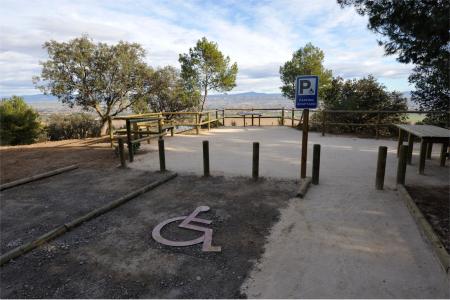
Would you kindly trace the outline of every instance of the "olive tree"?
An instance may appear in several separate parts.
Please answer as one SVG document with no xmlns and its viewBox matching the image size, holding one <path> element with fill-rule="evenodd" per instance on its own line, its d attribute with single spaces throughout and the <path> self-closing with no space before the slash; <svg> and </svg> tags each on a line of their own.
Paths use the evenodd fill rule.
<svg viewBox="0 0 450 300">
<path fill-rule="evenodd" d="M 172 66 L 166 66 L 155 70 L 150 79 L 151 84 L 145 96 L 133 104 L 133 110 L 135 113 L 156 112 L 172 112 L 185 111 L 194 108 L 199 103 L 200 95 L 197 91 L 188 89 L 180 75 L 180 72 Z"/>
<path fill-rule="evenodd" d="M 66 42 L 48 41 L 42 47 L 48 51 L 49 60 L 41 62 L 42 68 L 41 76 L 33 78 L 35 85 L 46 94 L 51 94 L 57 97 L 61 102 L 70 106 L 79 106 L 85 111 L 94 110 L 100 118 L 103 125 L 108 122 L 111 135 L 111 118 L 126 110 L 145 94 L 149 85 L 149 78 L 154 71 L 144 63 L 145 50 L 138 44 L 121 41 L 113 46 L 103 43 L 94 43 L 87 35 Z"/>
</svg>

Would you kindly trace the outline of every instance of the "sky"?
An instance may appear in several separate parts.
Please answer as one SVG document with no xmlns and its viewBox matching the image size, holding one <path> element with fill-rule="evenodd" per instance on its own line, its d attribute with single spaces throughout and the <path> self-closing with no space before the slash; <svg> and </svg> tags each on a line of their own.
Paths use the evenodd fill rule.
<svg viewBox="0 0 450 300">
<path fill-rule="evenodd" d="M 116 43 L 121 40 L 140 43 L 146 51 L 146 62 L 155 68 L 171 64 L 179 69 L 178 54 L 187 52 L 203 36 L 218 43 L 220 50 L 238 64 L 239 71 L 235 88 L 231 92 L 257 92 L 276 93 L 280 92 L 279 66 L 291 58 L 292 53 L 310 41 L 325 52 L 325 67 L 332 70 L 334 75 L 348 79 L 359 78 L 372 74 L 390 90 L 408 91 L 412 89 L 407 79 L 413 65 L 397 63 L 395 56 L 385 56 L 383 48 L 378 45 L 377 40 L 380 36 L 367 29 L 367 17 L 359 16 L 352 7 L 342 9 L 334 0 L 264 1 L 184 1 L 180 0 L 166 1 L 137 0 L 127 1 L 81 1 L 40 1 L 0 0 L 0 10 L 2 17 L 0 28 L 0 96 L 38 94 L 32 83 L 32 77 L 40 74 L 41 68 L 39 62 L 49 58 L 41 45 L 47 40 L 67 41 L 86 33 L 96 42 Z"/>
</svg>

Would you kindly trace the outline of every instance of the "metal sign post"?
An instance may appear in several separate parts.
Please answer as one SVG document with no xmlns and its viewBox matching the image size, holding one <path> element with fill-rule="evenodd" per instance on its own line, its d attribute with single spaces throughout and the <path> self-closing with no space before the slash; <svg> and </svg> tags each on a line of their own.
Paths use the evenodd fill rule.
<svg viewBox="0 0 450 300">
<path fill-rule="evenodd" d="M 308 143 L 309 121 L 309 108 L 317 108 L 318 88 L 318 76 L 310 75 L 303 75 L 296 78 L 296 89 L 295 94 L 296 108 L 304 109 L 303 114 L 302 146 L 301 163 L 301 179 L 306 178 L 307 152 Z"/>
</svg>

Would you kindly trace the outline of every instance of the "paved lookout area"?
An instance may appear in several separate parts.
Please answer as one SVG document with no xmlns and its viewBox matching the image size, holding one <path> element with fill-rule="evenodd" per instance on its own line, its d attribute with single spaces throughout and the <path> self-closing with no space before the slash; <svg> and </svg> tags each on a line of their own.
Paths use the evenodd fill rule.
<svg viewBox="0 0 450 300">
<path fill-rule="evenodd" d="M 242 288 L 248 297 L 273 298 L 345 298 L 349 297 L 366 298 L 422 298 L 449 298 L 449 280 L 422 236 L 395 188 L 396 160 L 396 141 L 354 138 L 328 135 L 324 137 L 317 133 L 310 133 L 308 148 L 308 175 L 311 171 L 312 145 L 317 143 L 322 145 L 320 177 L 320 186 L 312 186 L 304 199 L 293 198 L 288 207 L 282 210 L 281 219 L 273 228 L 265 246 L 265 253 Z M 165 139 L 167 168 L 172 171 L 202 174 L 202 140 L 210 140 L 211 175 L 251 175 L 252 142 L 260 141 L 260 175 L 268 177 L 299 178 L 301 131 L 286 127 L 230 127 L 211 130 L 200 135 L 180 135 Z M 417 175 L 418 145 L 414 146 L 413 167 L 408 166 L 406 180 L 407 184 L 449 184 L 449 167 L 439 168 L 438 156 L 439 148 L 435 147 L 432 161 L 428 161 L 424 176 Z M 385 187 L 384 191 L 376 191 L 374 187 L 377 151 L 379 145 L 388 146 Z M 136 156 L 131 168 L 154 170 L 159 169 L 156 142 L 141 145 L 152 152 Z"/>
</svg>

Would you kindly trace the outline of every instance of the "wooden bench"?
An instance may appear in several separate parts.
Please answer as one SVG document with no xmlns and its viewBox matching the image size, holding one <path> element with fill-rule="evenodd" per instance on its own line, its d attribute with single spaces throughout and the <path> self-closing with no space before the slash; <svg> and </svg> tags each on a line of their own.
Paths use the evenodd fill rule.
<svg viewBox="0 0 450 300">
<path fill-rule="evenodd" d="M 414 138 L 414 136 L 418 137 L 421 143 L 420 150 L 419 170 L 419 174 L 424 174 L 425 163 L 426 157 L 431 158 L 432 147 L 433 143 L 438 143 L 442 144 L 440 156 L 440 166 L 444 168 L 447 157 L 447 151 L 450 139 L 450 130 L 432 125 L 396 125 L 399 129 L 399 135 L 397 153 L 397 157 L 399 154 L 401 145 L 403 145 L 403 140 L 408 132 L 408 155 L 407 160 L 408 164 L 411 164 Z"/>
</svg>

